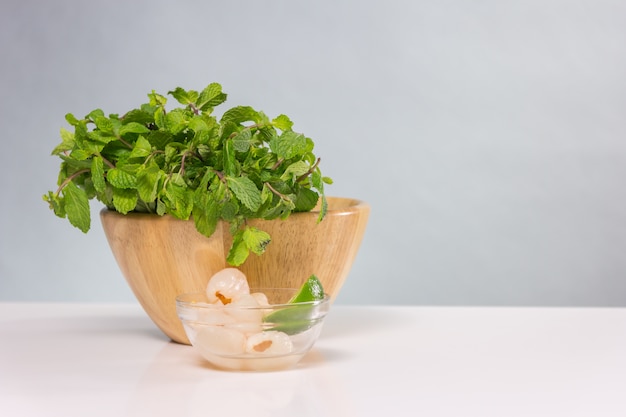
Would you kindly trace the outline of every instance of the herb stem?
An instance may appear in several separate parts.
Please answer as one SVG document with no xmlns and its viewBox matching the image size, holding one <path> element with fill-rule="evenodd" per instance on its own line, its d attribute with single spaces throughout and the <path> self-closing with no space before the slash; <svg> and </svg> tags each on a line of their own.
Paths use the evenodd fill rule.
<svg viewBox="0 0 626 417">
<path fill-rule="evenodd" d="M 201 162 L 205 162 L 205 161 L 202 157 L 199 151 L 197 150 L 195 150 L 194 154 Z"/>
<path fill-rule="evenodd" d="M 281 165 L 284 160 L 284 158 L 280 157 L 276 162 L 271 168 L 271 170 L 275 170 Z"/>
<path fill-rule="evenodd" d="M 104 163 L 108 166 L 113 169 L 114 168 L 116 168 L 115 165 L 101 155 L 99 155 L 102 159 Z"/>
<path fill-rule="evenodd" d="M 252 124 L 254 125 L 246 126 L 240 131 L 237 131 L 230 134 L 228 138 L 229 139 L 231 139 L 238 135 L 241 131 L 247 130 L 251 130 L 253 129 L 262 127 L 262 125 L 258 124 Z"/>
<path fill-rule="evenodd" d="M 186 158 L 190 153 L 191 152 L 187 151 L 183 153 L 181 160 L 181 166 L 179 172 L 180 175 L 183 176 L 185 171 L 185 164 Z"/>
<path fill-rule="evenodd" d="M 222 171 L 214 170 L 214 171 L 222 183 L 226 184 L 226 179 L 224 173 Z"/>
<path fill-rule="evenodd" d="M 162 154 L 166 153 L 162 150 L 156 150 L 151 153 L 151 154 L 147 156 L 145 161 L 144 164 L 144 165 L 148 164 L 146 163 L 157 154 Z"/>
<path fill-rule="evenodd" d="M 65 186 L 75 178 L 85 173 L 90 172 L 90 169 L 83 169 L 74 173 L 65 179 L 60 185 L 56 191 L 54 195 L 57 197 Z"/>
<path fill-rule="evenodd" d="M 125 140 L 120 136 L 117 136 L 118 140 L 127 147 L 132 150 L 133 148 L 133 147 L 130 143 Z"/>
<path fill-rule="evenodd" d="M 268 183 L 270 182 L 265 182 L 264 185 L 268 187 L 272 192 L 273 193 L 283 200 L 286 201 L 290 201 L 290 199 L 286 196 L 275 189 Z"/>
<path fill-rule="evenodd" d="M 296 179 L 296 182 L 299 182 L 307 177 L 313 173 L 319 164 L 321 160 L 321 158 L 317 158 L 317 159 L 314 165 L 305 173 Z"/>
</svg>

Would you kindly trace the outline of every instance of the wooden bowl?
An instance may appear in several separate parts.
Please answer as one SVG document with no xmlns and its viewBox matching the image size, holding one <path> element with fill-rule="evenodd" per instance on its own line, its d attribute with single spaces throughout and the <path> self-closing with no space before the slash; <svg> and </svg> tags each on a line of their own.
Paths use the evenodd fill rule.
<svg viewBox="0 0 626 417">
<path fill-rule="evenodd" d="M 138 213 L 121 214 L 105 209 L 99 213 L 105 234 L 118 265 L 135 296 L 153 322 L 169 337 L 176 342 L 190 344 L 176 312 L 175 301 L 177 295 L 205 291 L 208 280 L 216 272 L 228 266 L 225 260 L 232 241 L 228 223 L 221 222 L 212 236 L 208 238 L 196 231 L 193 221 L 183 221 L 167 216 Z M 247 275 L 250 287 L 297 288 L 312 274 L 317 275 L 332 301 L 337 296 L 350 270 L 363 238 L 370 211 L 369 205 L 361 201 L 347 198 L 328 197 L 328 214 L 322 222 L 317 223 L 318 211 L 295 213 L 285 220 L 252 220 L 247 223 L 269 233 L 272 240 L 262 256 L 252 254 L 239 268 Z"/>
</svg>

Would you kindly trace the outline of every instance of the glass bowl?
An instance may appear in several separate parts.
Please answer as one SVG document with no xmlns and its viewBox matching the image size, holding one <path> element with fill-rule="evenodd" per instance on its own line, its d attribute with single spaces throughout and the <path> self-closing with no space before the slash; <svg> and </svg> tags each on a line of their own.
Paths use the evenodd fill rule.
<svg viewBox="0 0 626 417">
<path fill-rule="evenodd" d="M 299 291 L 296 289 L 252 288 L 249 296 L 225 305 L 221 303 L 211 304 L 204 293 L 188 294 L 179 295 L 176 299 L 176 310 L 189 340 L 194 349 L 216 368 L 239 371 L 271 371 L 291 368 L 296 365 L 313 346 L 320 334 L 324 319 L 330 308 L 330 298 L 327 294 L 322 300 L 307 302 L 287 303 Z"/>
</svg>

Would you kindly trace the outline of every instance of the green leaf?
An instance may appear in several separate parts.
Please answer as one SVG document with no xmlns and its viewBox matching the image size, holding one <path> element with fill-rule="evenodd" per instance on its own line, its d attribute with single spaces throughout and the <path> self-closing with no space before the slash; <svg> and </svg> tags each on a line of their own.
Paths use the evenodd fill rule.
<svg viewBox="0 0 626 417">
<path fill-rule="evenodd" d="M 105 173 L 104 172 L 104 163 L 102 157 L 96 156 L 92 158 L 91 169 L 91 178 L 95 189 L 98 193 L 102 193 L 105 191 L 106 185 L 104 177 Z"/>
<path fill-rule="evenodd" d="M 150 144 L 159 150 L 164 150 L 167 144 L 168 144 L 173 140 L 173 136 L 169 132 L 163 131 L 151 131 L 147 138 Z"/>
<path fill-rule="evenodd" d="M 156 205 L 156 209 L 157 215 L 162 216 L 167 213 L 167 207 L 165 203 L 162 200 L 158 199 L 157 198 Z"/>
<path fill-rule="evenodd" d="M 238 106 L 230 109 L 226 111 L 223 115 L 221 119 L 221 123 L 231 122 L 236 124 L 240 124 L 246 121 L 251 121 L 255 122 L 259 121 L 261 117 L 258 112 L 249 106 Z"/>
<path fill-rule="evenodd" d="M 95 119 L 95 123 L 97 128 L 103 132 L 112 133 L 113 129 L 113 122 L 108 118 L 104 116 L 97 116 Z"/>
<path fill-rule="evenodd" d="M 259 208 L 261 204 L 261 192 L 257 187 L 254 182 L 247 177 L 227 177 L 228 186 L 235 195 L 239 201 L 251 211 L 256 212 Z"/>
<path fill-rule="evenodd" d="M 64 204 L 64 208 L 67 214 L 68 219 L 72 225 L 78 228 L 85 233 L 90 229 L 90 209 L 87 195 L 84 190 L 80 189 L 73 181 L 69 181 L 63 189 Z"/>
<path fill-rule="evenodd" d="M 224 170 L 225 174 L 229 176 L 233 176 L 237 175 L 237 164 L 235 156 L 234 145 L 231 141 L 227 141 L 224 146 L 223 153 L 223 160 Z"/>
<path fill-rule="evenodd" d="M 238 125 L 232 122 L 225 122 L 220 124 L 219 129 L 218 135 L 221 141 L 224 142 L 229 138 L 238 133 L 240 129 L 240 125 Z"/>
<path fill-rule="evenodd" d="M 261 255 L 265 250 L 267 246 L 271 241 L 270 235 L 266 232 L 251 226 L 247 226 L 244 230 L 242 238 L 249 250 L 258 255 Z"/>
<path fill-rule="evenodd" d="M 89 152 L 82 149 L 75 149 L 70 153 L 70 157 L 78 161 L 83 161 L 89 158 L 89 157 L 93 154 Z"/>
<path fill-rule="evenodd" d="M 49 207 L 58 217 L 62 218 L 66 218 L 66 213 L 64 207 L 64 200 L 54 193 L 50 191 L 45 195 L 43 195 L 43 200 L 49 203 Z"/>
<path fill-rule="evenodd" d="M 323 192 L 324 188 L 324 183 L 323 179 L 319 170 L 315 170 L 311 175 L 311 182 L 313 186 L 314 187 L 321 192 Z"/>
<path fill-rule="evenodd" d="M 211 83 L 201 92 L 198 98 L 197 103 L 197 107 L 203 111 L 207 111 L 211 108 L 216 106 L 224 102 L 227 98 L 227 94 L 222 92 L 222 86 L 218 83 Z"/>
<path fill-rule="evenodd" d="M 192 211 L 192 216 L 194 220 L 196 228 L 199 232 L 208 237 L 213 234 L 220 218 L 220 209 L 212 194 L 200 188 L 194 192 L 194 205 Z"/>
<path fill-rule="evenodd" d="M 292 129 L 293 123 L 286 115 L 282 114 L 273 119 L 272 122 L 273 126 L 283 131 L 289 131 Z"/>
<path fill-rule="evenodd" d="M 62 139 L 62 142 L 65 143 L 72 144 L 73 147 L 74 141 L 74 134 L 71 132 L 61 127 L 60 131 L 60 135 Z"/>
<path fill-rule="evenodd" d="M 214 179 L 217 175 L 213 169 L 208 168 L 203 175 L 201 180 L 197 188 L 198 192 L 206 193 L 209 186 L 210 181 Z"/>
<path fill-rule="evenodd" d="M 74 138 L 77 144 L 81 144 L 83 140 L 86 140 L 88 136 L 88 130 L 86 125 L 86 121 L 82 120 L 77 122 L 75 126 L 74 133 Z"/>
<path fill-rule="evenodd" d="M 113 168 L 108 171 L 107 175 L 107 179 L 110 184 L 117 188 L 126 189 L 133 189 L 137 187 L 137 180 L 136 176 L 124 170 L 117 168 Z"/>
<path fill-rule="evenodd" d="M 157 195 L 159 179 L 165 174 L 159 168 L 157 164 L 151 161 L 151 163 L 147 166 L 140 168 L 137 174 L 136 186 L 140 199 L 145 202 L 151 202 L 155 200 Z"/>
<path fill-rule="evenodd" d="M 295 211 L 301 212 L 305 212 L 310 211 L 315 208 L 319 199 L 318 193 L 310 189 L 302 187 L 299 187 L 294 200 L 295 207 Z"/>
<path fill-rule="evenodd" d="M 86 138 L 89 140 L 84 140 L 82 144 L 83 148 L 86 150 L 102 149 L 104 145 L 116 139 L 117 139 L 113 134 L 98 130 L 93 131 L 88 133 Z"/>
<path fill-rule="evenodd" d="M 132 189 L 128 189 L 113 187 L 113 203 L 115 210 L 123 214 L 126 214 L 131 211 L 135 209 L 138 199 L 137 191 Z"/>
<path fill-rule="evenodd" d="M 184 105 L 194 104 L 198 98 L 198 92 L 193 90 L 187 91 L 180 87 L 178 87 L 174 90 L 167 93 L 172 95 L 178 102 Z"/>
<path fill-rule="evenodd" d="M 321 197 L 322 200 L 320 210 L 317 221 L 318 223 L 322 221 L 326 215 L 327 214 L 328 206 L 327 200 L 324 194 L 322 194 Z"/>
<path fill-rule="evenodd" d="M 134 122 L 128 122 L 130 123 L 123 124 L 120 129 L 120 133 L 119 131 L 120 136 L 124 136 L 129 133 L 135 133 L 140 134 L 149 133 L 150 131 L 146 126 L 140 123 Z"/>
<path fill-rule="evenodd" d="M 250 149 L 251 143 L 252 133 L 250 129 L 244 129 L 231 139 L 233 143 L 234 150 L 241 152 L 246 152 Z"/>
<path fill-rule="evenodd" d="M 261 191 L 261 196 L 262 204 L 264 204 L 272 200 L 274 196 L 274 194 L 265 182 Z"/>
<path fill-rule="evenodd" d="M 154 110 L 149 112 L 139 109 L 133 109 L 126 113 L 123 117 L 123 122 L 127 124 L 133 122 L 139 123 L 145 126 L 146 125 L 154 122 Z"/>
<path fill-rule="evenodd" d="M 165 159 L 168 164 L 179 160 L 179 151 L 183 146 L 185 146 L 180 143 L 176 142 L 172 142 L 168 144 L 167 144 L 164 151 Z"/>
<path fill-rule="evenodd" d="M 193 208 L 193 191 L 189 190 L 185 187 L 177 184 L 170 180 L 165 187 L 165 197 L 167 201 L 165 201 L 168 209 L 168 213 L 172 214 L 175 217 L 185 220 L 189 219 Z"/>
<path fill-rule="evenodd" d="M 291 211 L 295 209 L 295 204 L 290 199 L 276 198 L 274 201 L 273 205 L 268 206 L 262 213 L 262 218 L 269 220 L 280 218 L 284 219 L 288 217 Z"/>
<path fill-rule="evenodd" d="M 74 133 L 73 133 L 63 128 L 60 129 L 60 134 L 62 141 L 60 144 L 55 147 L 51 154 L 53 155 L 57 155 L 64 152 L 72 150 L 75 146 Z"/>
<path fill-rule="evenodd" d="M 272 151 L 282 158 L 286 159 L 290 159 L 296 156 L 304 154 L 307 148 L 306 136 L 291 131 L 287 131 L 277 137 L 273 138 L 270 142 L 270 147 Z"/>
<path fill-rule="evenodd" d="M 90 120 L 95 121 L 97 118 L 105 116 L 103 111 L 100 109 L 96 109 L 92 111 L 84 118 Z"/>
<path fill-rule="evenodd" d="M 65 116 L 66 121 L 70 124 L 70 125 L 75 126 L 79 124 L 79 120 L 71 113 L 67 113 Z"/>
<path fill-rule="evenodd" d="M 174 173 L 169 177 L 170 183 L 171 183 L 181 187 L 186 188 L 187 186 L 185 179 L 180 173 Z"/>
<path fill-rule="evenodd" d="M 285 181 L 290 179 L 294 179 L 307 173 L 310 168 L 309 164 L 303 161 L 297 161 L 287 167 L 287 168 L 283 174 L 280 178 Z"/>
<path fill-rule="evenodd" d="M 175 135 L 181 132 L 186 129 L 187 125 L 187 120 L 184 113 L 183 109 L 174 109 L 166 114 L 165 118 L 167 127 L 170 132 Z"/>
<path fill-rule="evenodd" d="M 188 125 L 189 129 L 190 129 L 197 133 L 200 132 L 208 131 L 210 129 L 209 125 L 205 119 L 201 116 L 193 116 L 189 121 Z"/>
<path fill-rule="evenodd" d="M 193 218 L 196 229 L 202 234 L 207 237 L 209 237 L 215 232 L 219 218 L 214 211 L 209 211 L 202 209 L 198 208 L 194 206 L 192 213 Z"/>
<path fill-rule="evenodd" d="M 157 127 L 162 131 L 166 131 L 167 127 L 166 117 L 166 113 L 164 109 L 159 107 L 155 111 L 154 116 L 154 120 Z"/>
<path fill-rule="evenodd" d="M 227 261 L 230 265 L 235 266 L 239 266 L 245 262 L 249 255 L 249 249 L 245 242 L 243 238 L 243 230 L 238 230 L 233 237 L 233 242 L 227 256 Z"/>
<path fill-rule="evenodd" d="M 87 168 L 91 169 L 91 160 L 78 160 L 61 154 L 59 157 L 64 161 L 61 165 L 61 174 L 66 167 L 71 167 L 76 170 L 84 169 Z M 70 156 L 75 152 L 73 151 Z"/>
<path fill-rule="evenodd" d="M 259 126 L 258 131 L 260 136 L 264 142 L 269 142 L 274 138 L 278 135 L 277 134 L 276 129 L 272 126 Z"/>
<path fill-rule="evenodd" d="M 232 222 L 236 219 L 237 214 L 239 210 L 239 206 L 236 199 L 231 200 L 224 203 L 221 208 L 221 218 L 227 221 Z"/>
<path fill-rule="evenodd" d="M 157 93 L 153 90 L 152 91 L 148 96 L 150 100 L 150 105 L 160 107 L 164 107 L 167 102 L 167 98 Z"/>
<path fill-rule="evenodd" d="M 141 158 L 146 157 L 151 154 L 152 148 L 150 142 L 143 136 L 139 136 L 137 140 L 134 145 L 129 157 L 132 158 Z"/>
</svg>

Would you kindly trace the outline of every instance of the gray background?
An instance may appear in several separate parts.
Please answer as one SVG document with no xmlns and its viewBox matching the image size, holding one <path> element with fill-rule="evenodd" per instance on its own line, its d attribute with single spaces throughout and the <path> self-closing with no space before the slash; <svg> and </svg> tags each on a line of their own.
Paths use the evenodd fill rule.
<svg viewBox="0 0 626 417">
<path fill-rule="evenodd" d="M 142 102 L 152 88 L 164 93 L 178 86 L 200 90 L 211 81 L 221 82 L 229 96 L 228 105 L 249 104 L 273 116 L 286 112 L 295 122 L 295 127 L 315 140 L 324 173 L 336 180 L 328 194 L 360 198 L 372 204 L 371 219 L 359 256 L 337 302 L 346 304 L 535 305 L 626 306 L 626 186 L 626 2 L 605 0 L 448 1 L 179 1 L 63 1 L 5 0 L 0 6 L 0 123 L 2 142 L 0 183 L 1 195 L 0 300 L 37 301 L 130 301 L 134 299 L 112 257 L 97 219 L 98 205 L 93 205 L 93 228 L 87 236 L 52 214 L 40 196 L 55 187 L 59 160 L 49 156 L 68 111 L 82 116 L 98 106 L 108 113 L 119 113 Z"/>
</svg>

